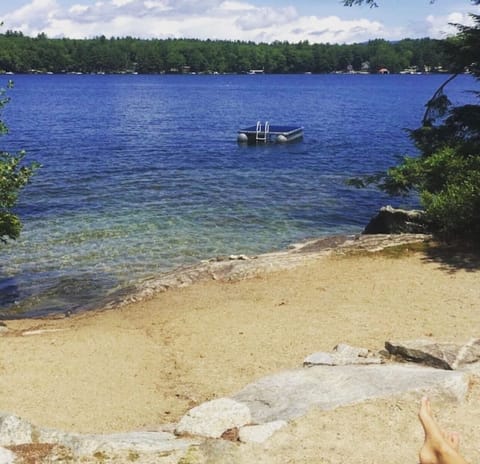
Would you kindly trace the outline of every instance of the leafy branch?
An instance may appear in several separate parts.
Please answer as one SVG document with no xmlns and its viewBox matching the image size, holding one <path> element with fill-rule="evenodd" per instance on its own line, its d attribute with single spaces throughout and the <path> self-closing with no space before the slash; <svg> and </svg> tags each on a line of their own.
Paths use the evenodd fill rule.
<svg viewBox="0 0 480 464">
<path fill-rule="evenodd" d="M 39 167 L 39 163 L 33 163 L 28 166 L 23 164 L 23 160 L 26 154 L 23 150 L 15 155 L 0 150 L 0 242 L 4 243 L 9 239 L 14 239 L 18 238 L 22 226 L 19 217 L 12 211 L 17 203 L 20 190 L 28 183 L 35 170 Z M 13 82 L 9 81 L 6 89 L 0 89 L 0 109 L 1 111 L 10 100 L 6 93 L 8 89 L 13 87 Z M 8 128 L 4 122 L 0 119 L 0 134 L 4 134 L 8 133 Z"/>
</svg>

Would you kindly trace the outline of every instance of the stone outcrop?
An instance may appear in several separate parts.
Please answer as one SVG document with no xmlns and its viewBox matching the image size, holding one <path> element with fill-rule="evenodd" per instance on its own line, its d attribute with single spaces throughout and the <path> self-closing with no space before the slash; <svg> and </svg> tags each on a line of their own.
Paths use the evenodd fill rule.
<svg viewBox="0 0 480 464">
<path fill-rule="evenodd" d="M 381 208 L 377 215 L 373 217 L 364 229 L 363 234 L 392 234 L 411 233 L 415 234 L 420 233 L 427 233 L 429 228 L 425 216 L 425 212 L 420 210 L 410 210 L 396 209 L 390 206 L 386 206 Z"/>
<path fill-rule="evenodd" d="M 398 359 L 410 362 L 414 362 L 441 369 L 451 370 L 455 370 L 467 367 L 480 362 L 480 339 L 473 339 L 464 344 L 446 343 L 440 343 L 430 340 L 417 340 L 401 342 L 387 341 L 385 346 L 389 353 Z"/>
<path fill-rule="evenodd" d="M 468 387 L 468 376 L 462 373 L 412 365 L 387 364 L 366 366 L 317 366 L 286 371 L 263 378 L 247 386 L 232 398 L 248 406 L 251 412 L 253 422 L 258 424 L 279 420 L 289 421 L 305 414 L 313 407 L 328 410 L 341 406 L 358 403 L 368 399 L 385 398 L 408 393 L 415 393 L 420 396 L 427 391 L 433 391 L 440 395 L 460 400 L 465 397 Z"/>
<path fill-rule="evenodd" d="M 135 458 L 135 462 L 153 462 L 161 464 L 177 463 L 191 446 L 196 446 L 201 443 L 199 439 L 187 438 L 178 438 L 174 434 L 166 432 L 133 432 L 129 433 L 101 435 L 68 433 L 49 429 L 42 429 L 15 415 L 3 414 L 0 418 L 0 464 L 8 463 L 7 457 L 17 454 L 29 454 L 32 448 L 41 444 L 52 444 L 44 461 L 34 461 L 38 462 L 55 462 L 72 463 L 81 461 L 85 463 L 98 462 L 100 457 L 106 462 L 131 462 L 133 457 L 142 457 L 141 461 Z M 7 448 L 4 452 L 5 461 L 2 460 L 2 451 Z M 12 448 L 13 453 L 8 447 Z M 19 462 L 14 460 L 10 462 Z"/>
<path fill-rule="evenodd" d="M 230 398 L 221 398 L 204 403 L 190 410 L 178 423 L 164 426 L 163 431 L 122 433 L 103 435 L 77 434 L 39 428 L 14 415 L 0 414 L 0 464 L 13 464 L 31 462 L 94 463 L 181 464 L 190 463 L 227 462 L 225 457 L 230 455 L 229 462 L 236 462 L 241 452 L 240 443 L 255 445 L 266 441 L 277 431 L 287 426 L 288 422 L 304 415 L 313 408 L 329 410 L 371 399 L 397 397 L 407 394 L 419 397 L 426 394 L 462 400 L 466 397 L 472 372 L 480 375 L 480 339 L 474 339 L 464 344 L 441 343 L 418 341 L 399 343 L 385 342 L 393 356 L 387 361 L 365 349 L 339 343 L 331 353 L 315 353 L 305 360 L 321 359 L 321 366 L 307 361 L 303 367 L 277 373 L 254 382 Z M 404 362 L 413 360 L 427 363 L 428 366 Z M 402 363 L 394 362 L 401 356 Z M 32 456 L 42 456 L 32 461 Z"/>
<path fill-rule="evenodd" d="M 145 300 L 159 293 L 172 288 L 186 287 L 197 282 L 213 280 L 224 281 L 235 281 L 253 277 L 270 272 L 294 268 L 332 254 L 341 254 L 357 250 L 375 252 L 390 247 L 427 241 L 431 236 L 420 233 L 421 234 L 404 234 L 348 235 L 319 238 L 292 245 L 289 249 L 285 250 L 248 257 L 244 255 L 219 257 L 204 261 L 191 266 L 185 266 L 163 274 L 158 277 L 145 280 L 129 292 L 128 297 L 123 293 L 117 298 L 106 304 L 104 308 L 119 307 L 133 302 Z"/>
</svg>

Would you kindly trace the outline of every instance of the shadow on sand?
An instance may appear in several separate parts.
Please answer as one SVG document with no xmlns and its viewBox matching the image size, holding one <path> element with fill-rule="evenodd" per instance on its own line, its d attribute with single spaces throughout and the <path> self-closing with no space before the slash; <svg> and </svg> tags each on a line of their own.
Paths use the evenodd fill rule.
<svg viewBox="0 0 480 464">
<path fill-rule="evenodd" d="M 425 257 L 423 258 L 425 261 L 437 263 L 441 269 L 447 272 L 452 273 L 462 270 L 470 272 L 480 271 L 480 245 L 450 244 L 441 244 L 435 243 L 424 248 Z"/>
</svg>

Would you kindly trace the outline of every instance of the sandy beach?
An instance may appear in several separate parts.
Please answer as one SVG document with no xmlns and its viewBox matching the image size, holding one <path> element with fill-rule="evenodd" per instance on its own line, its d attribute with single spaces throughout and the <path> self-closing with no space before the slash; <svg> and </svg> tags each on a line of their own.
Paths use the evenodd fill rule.
<svg viewBox="0 0 480 464">
<path fill-rule="evenodd" d="M 329 351 L 340 342 L 376 350 L 382 349 L 386 340 L 428 338 L 438 341 L 465 341 L 480 334 L 480 266 L 477 260 L 451 252 L 407 247 L 400 253 L 384 252 L 321 256 L 295 268 L 266 273 L 247 279 L 232 282 L 208 281 L 167 291 L 147 300 L 100 312 L 92 312 L 54 320 L 20 320 L 7 322 L 8 332 L 0 338 L 0 411 L 15 413 L 40 426 L 80 432 L 105 432 L 159 429 L 160 425 L 176 421 L 190 408 L 207 400 L 232 394 L 254 380 L 280 370 L 300 366 L 305 356 L 317 351 Z M 406 397 L 372 401 L 327 412 L 313 411 L 276 434 L 266 445 L 242 445 L 242 462 L 289 463 L 414 463 L 423 436 L 417 420 L 418 398 Z M 445 427 L 458 430 L 463 437 L 462 448 L 471 463 L 480 460 L 480 385 L 473 381 L 467 402 L 457 403 L 431 398 L 438 417 Z"/>
</svg>

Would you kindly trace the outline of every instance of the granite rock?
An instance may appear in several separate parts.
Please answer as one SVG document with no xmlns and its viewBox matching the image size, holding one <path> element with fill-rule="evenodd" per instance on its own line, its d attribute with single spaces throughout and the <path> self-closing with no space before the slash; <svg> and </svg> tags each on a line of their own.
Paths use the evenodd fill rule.
<svg viewBox="0 0 480 464">
<path fill-rule="evenodd" d="M 15 454 L 11 451 L 2 447 L 0 447 L 0 463 L 3 464 L 14 464 L 16 458 Z"/>
<path fill-rule="evenodd" d="M 181 419 L 176 428 L 175 433 L 178 435 L 196 435 L 211 438 L 219 438 L 227 430 L 237 427 L 241 427 L 251 422 L 251 416 L 250 411 L 247 406 L 229 398 L 220 398 L 202 404 L 192 409 Z"/>
<path fill-rule="evenodd" d="M 325 352 L 320 352 L 314 353 L 305 358 L 303 363 L 306 367 L 318 365 L 342 366 L 346 365 L 366 364 L 381 364 L 383 361 L 381 357 L 373 355 L 368 349 L 355 347 L 345 344 L 340 344 L 335 347 L 331 353 Z"/>
<path fill-rule="evenodd" d="M 68 433 L 51 429 L 41 429 L 16 416 L 5 414 L 0 416 L 0 446 L 24 445 L 41 446 L 41 444 L 53 444 L 47 462 L 76 462 L 80 460 L 85 463 L 98 462 L 99 456 L 107 462 L 123 463 L 131 462 L 133 457 L 138 463 L 173 464 L 178 462 L 190 447 L 199 445 L 201 441 L 197 439 L 178 438 L 174 434 L 166 432 L 135 432 L 101 435 Z M 2 460 L 2 448 L 0 448 L 0 464 L 9 463 L 8 459 Z M 4 452 L 5 456 L 10 456 L 9 452 Z"/>
<path fill-rule="evenodd" d="M 90 434 L 69 434 L 52 430 L 48 431 L 42 431 L 39 437 L 41 441 L 58 443 L 70 449 L 75 456 L 80 457 L 94 455 L 97 453 L 102 453 L 108 455 L 118 455 L 123 453 L 154 454 L 158 453 L 162 454 L 185 450 L 190 446 L 199 442 L 194 440 L 180 439 L 171 433 L 163 432 L 134 432 L 100 435 Z"/>
<path fill-rule="evenodd" d="M 17 444 L 31 443 L 34 432 L 34 427 L 27 421 L 17 416 L 9 414 L 2 414 L 0 417 L 0 446 L 19 445 Z"/>
<path fill-rule="evenodd" d="M 343 236 L 315 239 L 292 245 L 289 249 L 250 257 L 241 255 L 235 259 L 225 257 L 204 261 L 191 266 L 185 266 L 163 274 L 158 277 L 146 279 L 127 296 L 123 295 L 107 304 L 105 308 L 118 307 L 151 298 L 155 294 L 174 288 L 184 287 L 198 282 L 215 280 L 224 281 L 236 281 L 275 271 L 294 268 L 317 259 L 321 256 L 346 253 L 350 251 L 364 251 L 373 252 L 394 246 L 423 242 L 430 239 L 430 235 L 420 234 L 405 234 L 385 234 L 350 236 Z"/>
<path fill-rule="evenodd" d="M 287 422 L 282 420 L 278 420 L 259 425 L 248 425 L 241 428 L 239 432 L 239 441 L 246 443 L 263 443 L 269 439 L 274 433 L 287 425 Z"/>
<path fill-rule="evenodd" d="M 308 369 L 303 368 L 285 371 L 263 378 L 249 385 L 231 398 L 237 401 L 243 403 L 250 409 L 253 421 L 258 424 L 279 420 L 292 420 L 305 414 L 313 407 L 328 410 L 341 406 L 359 403 L 367 399 L 386 398 L 411 393 L 421 396 L 427 391 L 431 394 L 436 394 L 460 400 L 465 398 L 468 388 L 469 377 L 466 373 L 447 371 L 414 365 L 394 364 L 363 366 L 315 366 Z"/>
<path fill-rule="evenodd" d="M 428 224 L 425 218 L 425 212 L 418 210 L 406 210 L 393 208 L 392 206 L 386 206 L 381 208 L 377 215 L 372 218 L 363 231 L 364 234 L 380 234 L 425 233 L 428 229 Z"/>
<path fill-rule="evenodd" d="M 423 364 L 424 365 L 447 370 L 457 370 L 472 364 L 480 362 L 480 339 L 472 339 L 465 344 L 447 343 L 438 343 L 431 340 L 413 340 L 400 342 L 388 341 L 384 344 L 390 354 L 401 360 Z"/>
<path fill-rule="evenodd" d="M 379 359 L 367 350 L 343 344 L 337 345 L 331 353 L 319 353 L 320 358 L 328 356 L 335 361 L 335 365 L 321 365 L 284 371 L 261 379 L 247 386 L 234 396 L 210 401 L 190 410 L 175 427 L 166 425 L 164 431 L 120 433 L 105 435 L 77 434 L 39 428 L 16 416 L 9 414 L 0 414 L 0 464 L 14 464 L 15 453 L 22 459 L 16 447 L 13 453 L 4 447 L 20 445 L 44 446 L 49 454 L 47 462 L 82 462 L 86 464 L 102 462 L 120 464 L 135 462 L 139 464 L 174 464 L 185 463 L 210 464 L 236 461 L 243 449 L 264 443 L 290 420 L 300 417 L 313 408 L 327 410 L 376 398 L 390 398 L 407 394 L 419 397 L 426 394 L 461 400 L 466 396 L 471 374 L 480 363 L 480 339 L 473 339 L 464 344 L 453 344 L 418 341 L 403 343 L 387 342 L 393 351 L 406 346 L 411 350 L 410 358 L 419 351 L 428 353 L 427 360 L 436 359 L 435 363 L 445 363 L 450 367 L 441 369 L 412 364 L 390 362 L 383 364 L 361 365 L 365 361 Z M 235 431 L 234 442 L 210 439 L 226 437 L 225 431 Z"/>
</svg>

